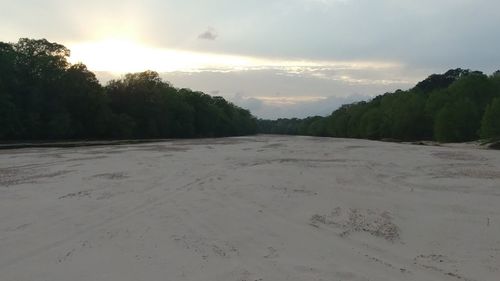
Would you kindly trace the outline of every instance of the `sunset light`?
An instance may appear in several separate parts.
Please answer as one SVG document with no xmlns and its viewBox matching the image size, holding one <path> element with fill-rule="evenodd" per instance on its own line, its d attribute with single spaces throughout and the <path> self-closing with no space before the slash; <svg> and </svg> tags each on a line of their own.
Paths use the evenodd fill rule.
<svg viewBox="0 0 500 281">
<path fill-rule="evenodd" d="M 71 62 L 83 62 L 91 69 L 96 71 L 125 72 L 134 72 L 146 70 L 153 70 L 161 72 L 180 71 L 191 71 L 203 68 L 228 67 L 245 66 L 250 64 L 245 58 L 233 56 L 204 54 L 185 51 L 155 48 L 147 46 L 131 40 L 123 39 L 107 39 L 100 41 L 75 44 L 70 46 L 72 51 Z"/>
<path fill-rule="evenodd" d="M 286 60 L 262 58 L 247 56 L 205 53 L 171 49 L 150 47 L 131 39 L 113 38 L 96 41 L 69 44 L 71 51 L 70 61 L 74 63 L 81 62 L 87 65 L 91 70 L 118 73 L 135 72 L 147 70 L 152 70 L 160 72 L 173 72 L 177 71 L 184 72 L 214 71 L 221 72 L 248 70 L 279 69 L 289 73 L 296 74 L 325 69 L 349 69 L 353 70 L 366 69 L 383 69 L 399 67 L 398 63 L 370 61 L 321 61 L 293 59 Z"/>
</svg>

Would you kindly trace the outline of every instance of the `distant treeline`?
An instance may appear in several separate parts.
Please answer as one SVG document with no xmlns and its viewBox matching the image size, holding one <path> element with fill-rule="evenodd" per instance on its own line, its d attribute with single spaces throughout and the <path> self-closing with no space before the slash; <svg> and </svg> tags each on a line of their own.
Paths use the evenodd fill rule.
<svg viewBox="0 0 500 281">
<path fill-rule="evenodd" d="M 481 72 L 459 69 L 454 69 L 442 74 L 434 74 L 407 91 L 398 90 L 393 93 L 388 93 L 376 97 L 370 101 L 359 102 L 342 106 L 327 117 L 318 116 L 301 119 L 258 120 L 258 129 L 260 133 L 303 135 L 374 139 L 413 140 L 436 140 L 442 142 L 457 142 L 500 137 L 500 70 L 489 77 Z"/>
<path fill-rule="evenodd" d="M 94 74 L 82 64 L 70 64 L 67 59 L 71 51 L 62 45 L 44 40 L 21 39 L 16 43 L 0 43 L 0 140 L 94 139 L 214 137 L 254 134 L 256 130 L 256 120 L 251 113 L 228 102 L 221 97 L 216 97 L 186 89 L 178 89 L 161 80 L 158 74 L 150 71 L 125 75 L 122 79 L 110 81 L 105 87 L 100 85 Z"/>
</svg>

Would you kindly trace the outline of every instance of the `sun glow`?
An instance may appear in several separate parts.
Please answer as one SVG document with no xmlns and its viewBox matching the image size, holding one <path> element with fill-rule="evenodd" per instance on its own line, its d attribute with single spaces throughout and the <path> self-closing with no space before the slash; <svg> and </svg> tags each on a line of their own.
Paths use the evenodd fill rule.
<svg viewBox="0 0 500 281">
<path fill-rule="evenodd" d="M 149 47 L 130 40 L 122 39 L 110 39 L 102 41 L 76 44 L 71 46 L 71 62 L 83 62 L 91 69 L 97 71 L 105 71 L 121 73 L 126 72 L 134 72 L 148 70 L 154 70 L 160 72 L 185 71 L 190 72 L 202 69 L 208 69 L 215 68 L 219 69 L 251 66 L 251 62 L 244 57 L 209 54 L 200 53 L 168 49 L 162 49 Z"/>
<path fill-rule="evenodd" d="M 391 62 L 327 61 L 289 60 L 267 59 L 247 56 L 225 55 L 148 47 L 133 40 L 125 39 L 107 39 L 99 41 L 74 44 L 70 44 L 71 54 L 70 60 L 72 63 L 81 62 L 85 64 L 93 71 L 103 71 L 116 73 L 137 72 L 147 70 L 153 70 L 159 72 L 192 72 L 209 71 L 226 72 L 248 70 L 278 69 L 291 74 L 309 73 L 327 69 L 343 70 L 392 68 L 400 66 Z"/>
</svg>

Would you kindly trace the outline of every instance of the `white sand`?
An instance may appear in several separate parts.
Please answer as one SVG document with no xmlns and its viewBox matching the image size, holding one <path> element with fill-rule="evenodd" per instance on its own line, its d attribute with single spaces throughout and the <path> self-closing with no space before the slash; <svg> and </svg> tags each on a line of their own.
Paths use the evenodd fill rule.
<svg viewBox="0 0 500 281">
<path fill-rule="evenodd" d="M 500 152 L 463 147 L 447 148 L 340 139 L 272 136 L 210 140 L 191 140 L 135 145 L 55 149 L 25 149 L 0 151 L 0 281 L 48 281 L 109 280 L 113 281 L 180 280 L 270 280 L 381 280 L 461 280 L 500 281 Z"/>
</svg>

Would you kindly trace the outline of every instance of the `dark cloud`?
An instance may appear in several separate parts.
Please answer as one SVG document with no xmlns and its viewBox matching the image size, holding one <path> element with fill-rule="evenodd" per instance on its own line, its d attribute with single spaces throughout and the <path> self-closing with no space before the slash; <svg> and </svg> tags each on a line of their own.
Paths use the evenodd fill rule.
<svg viewBox="0 0 500 281">
<path fill-rule="evenodd" d="M 216 31 L 212 28 L 208 28 L 205 32 L 201 33 L 198 37 L 198 39 L 206 40 L 210 40 L 212 41 L 217 39 L 218 35 Z"/>
</svg>

